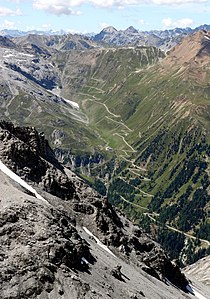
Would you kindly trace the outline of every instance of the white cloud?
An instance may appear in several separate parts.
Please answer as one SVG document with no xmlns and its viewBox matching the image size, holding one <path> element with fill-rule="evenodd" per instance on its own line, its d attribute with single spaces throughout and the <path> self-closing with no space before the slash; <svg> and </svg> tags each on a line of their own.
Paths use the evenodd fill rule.
<svg viewBox="0 0 210 299">
<path fill-rule="evenodd" d="M 172 26 L 173 22 L 171 18 L 166 18 L 162 20 L 162 22 L 163 26 L 167 28 Z"/>
<path fill-rule="evenodd" d="M 18 4 L 22 1 L 20 0 L 11 0 L 9 1 L 17 4 Z"/>
<path fill-rule="evenodd" d="M 5 7 L 0 7 L 0 14 L 1 18 L 3 15 L 3 17 L 8 16 L 21 16 L 22 14 L 21 10 L 17 8 L 16 10 L 13 10 L 9 8 Z"/>
<path fill-rule="evenodd" d="M 4 20 L 4 22 L 0 24 L 0 28 L 3 29 L 16 29 L 17 27 L 16 28 L 15 23 L 7 20 Z"/>
<path fill-rule="evenodd" d="M 81 34 L 81 31 L 71 28 L 68 29 L 64 31 L 68 32 L 66 33 L 75 34 Z M 87 33 L 86 31 L 85 33 Z"/>
<path fill-rule="evenodd" d="M 45 24 L 42 24 L 41 27 L 44 28 L 48 29 L 52 27 L 53 26 L 49 23 Z"/>
<path fill-rule="evenodd" d="M 117 9 L 120 10 L 124 10 L 125 8 L 125 6 L 118 6 Z"/>
<path fill-rule="evenodd" d="M 139 19 L 137 22 L 139 23 L 137 24 L 144 25 L 145 23 L 146 22 L 142 19 Z"/>
<path fill-rule="evenodd" d="M 59 15 L 80 15 L 82 14 L 81 11 L 76 10 L 72 10 L 71 7 L 75 6 L 79 6 L 81 1 L 66 1 L 58 0 L 44 1 L 38 0 L 33 2 L 33 6 L 35 9 L 42 10 L 46 11 L 52 14 Z M 76 5 L 77 4 L 79 5 Z"/>
<path fill-rule="evenodd" d="M 114 7 L 114 6 L 120 9 L 122 9 L 127 1 L 125 0 L 119 1 L 121 0 L 89 0 L 88 2 L 93 5 L 97 7 L 107 8 Z M 135 0 L 133 1 L 136 2 Z"/>
<path fill-rule="evenodd" d="M 201 3 L 208 2 L 208 0 L 44 0 L 33 0 L 33 7 L 36 9 L 43 10 L 53 14 L 60 15 L 76 15 L 81 14 L 81 12 L 72 10 L 72 8 L 78 7 L 84 4 L 88 4 L 92 5 L 96 7 L 105 8 L 109 8 L 114 7 L 120 9 L 122 9 L 127 6 L 134 5 L 148 4 L 165 5 L 178 5 L 192 3 L 197 3 L 195 4 Z"/>
<path fill-rule="evenodd" d="M 193 20 L 189 18 L 182 18 L 184 19 L 180 19 L 176 21 L 176 27 L 180 27 L 183 28 L 191 26 L 193 24 Z"/>
<path fill-rule="evenodd" d="M 168 5 L 179 4 L 194 3 L 201 3 L 209 1 L 207 0 L 82 0 L 78 0 L 78 2 L 87 3 L 93 4 L 93 5 L 101 7 L 114 7 L 112 6 L 118 7 L 122 7 L 132 5 L 151 4 Z M 74 1 L 77 2 L 77 0 Z"/>
<path fill-rule="evenodd" d="M 150 3 L 161 5 L 181 5 L 183 4 L 200 3 L 209 2 L 206 0 L 149 0 Z"/>
<path fill-rule="evenodd" d="M 162 25 L 163 23 L 164 28 L 168 28 L 177 27 L 184 28 L 192 25 L 193 24 L 193 20 L 189 18 L 184 18 L 176 20 L 172 20 L 171 18 L 166 18 L 162 20 Z"/>
</svg>

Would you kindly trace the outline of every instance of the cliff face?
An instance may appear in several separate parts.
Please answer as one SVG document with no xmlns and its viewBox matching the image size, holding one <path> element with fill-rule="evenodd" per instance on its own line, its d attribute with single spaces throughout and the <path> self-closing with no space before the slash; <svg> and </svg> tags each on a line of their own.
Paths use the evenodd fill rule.
<svg viewBox="0 0 210 299">
<path fill-rule="evenodd" d="M 1 247 L 1 257 L 0 261 L 1 267 L 0 283 L 1 287 L 0 298 L 37 298 L 38 295 L 45 291 L 49 293 L 53 290 L 56 274 L 59 268 L 75 269 L 75 271 L 81 268 L 81 258 L 84 257 L 89 260 L 93 259 L 90 253 L 88 245 L 80 236 L 74 227 L 75 221 L 67 215 L 64 211 L 56 209 L 51 206 L 46 206 L 20 191 L 11 186 L 7 179 L 1 175 L 1 180 L 5 185 L 2 190 L 0 219 L 1 235 L 0 241 Z"/>
<path fill-rule="evenodd" d="M 75 189 L 72 183 L 68 179 L 64 172 L 63 168 L 56 160 L 53 152 L 45 138 L 43 133 L 38 134 L 38 133 L 34 128 L 30 127 L 20 128 L 22 127 L 14 127 L 11 123 L 1 122 L 0 125 L 0 153 L 2 161 L 6 163 L 16 173 L 25 179 L 35 183 L 40 186 L 46 191 L 51 193 L 64 199 L 72 199 L 75 195 Z"/>
<path fill-rule="evenodd" d="M 171 263 L 167 256 L 160 246 L 143 233 L 141 229 L 135 226 L 122 214 L 116 211 L 107 200 L 99 195 L 72 172 L 63 168 L 56 160 L 43 134 L 39 135 L 34 128 L 23 128 L 15 127 L 10 123 L 0 122 L 0 158 L 2 162 L 33 186 L 46 202 L 31 195 L 0 171 L 0 183 L 1 189 L 0 200 L 0 265 L 1 269 L 0 282 L 1 288 L 0 297 L 5 299 L 26 298 L 69 298 L 70 293 L 72 298 L 165 298 L 183 298 L 187 296 L 177 289 L 162 282 L 167 280 L 184 290 L 188 282 L 176 264 Z"/>
</svg>

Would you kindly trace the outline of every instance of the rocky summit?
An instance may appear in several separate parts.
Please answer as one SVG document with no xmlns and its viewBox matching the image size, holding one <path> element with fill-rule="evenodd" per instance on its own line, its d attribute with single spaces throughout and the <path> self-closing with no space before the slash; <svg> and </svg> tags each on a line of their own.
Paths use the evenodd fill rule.
<svg viewBox="0 0 210 299">
<path fill-rule="evenodd" d="M 113 208 L 106 198 L 102 197 L 69 169 L 65 169 L 56 159 L 43 133 L 38 133 L 34 127 L 16 127 L 12 124 L 4 121 L 0 123 L 0 212 L 0 299 L 11 299 L 37 298 L 42 299 L 73 298 L 136 298 L 191 298 L 187 290 L 188 281 L 176 263 L 170 261 L 163 249 L 138 227 L 133 224 L 125 215 Z M 30 188 L 21 186 L 14 173 L 33 189 L 33 193 Z"/>
</svg>

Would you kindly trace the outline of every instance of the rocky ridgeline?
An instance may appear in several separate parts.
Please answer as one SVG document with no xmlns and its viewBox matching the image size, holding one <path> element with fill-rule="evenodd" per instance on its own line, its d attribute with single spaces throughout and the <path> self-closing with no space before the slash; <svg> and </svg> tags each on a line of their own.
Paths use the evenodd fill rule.
<svg viewBox="0 0 210 299">
<path fill-rule="evenodd" d="M 80 273 L 87 271 L 91 274 L 92 269 L 97 269 L 97 257 L 90 252 L 90 245 L 80 234 L 81 228 L 85 226 L 102 242 L 108 246 L 117 257 L 139 269 L 146 275 L 151 275 L 159 280 L 167 279 L 184 291 L 187 281 L 177 265 L 171 262 L 161 247 L 150 239 L 139 227 L 135 226 L 122 214 L 116 211 L 106 198 L 102 197 L 68 169 L 65 173 L 63 168 L 56 160 L 53 153 L 44 137 L 43 133 L 39 134 L 34 128 L 25 128 L 15 127 L 10 123 L 2 121 L 0 125 L 0 159 L 11 169 L 31 184 L 48 200 L 49 206 L 35 198 L 23 193 L 19 190 L 13 192 L 14 187 L 6 182 L 1 185 L 2 190 L 0 216 L 0 265 L 1 269 L 0 280 L 1 290 L 0 297 L 5 299 L 26 298 L 47 298 L 49 297 L 40 297 L 43 291 L 52 295 L 56 288 L 58 294 L 48 298 L 60 298 L 66 291 L 63 281 L 68 280 L 68 292 L 76 292 L 72 298 L 108 298 L 98 296 L 96 291 L 85 297 L 90 290 L 90 285 L 80 279 Z M 113 279 L 119 279 L 121 273 L 119 267 L 111 271 Z M 76 281 L 73 273 L 77 274 Z"/>
<path fill-rule="evenodd" d="M 43 133 L 38 133 L 33 127 L 15 127 L 10 123 L 2 121 L 0 124 L 0 154 L 2 161 L 8 165 L 12 170 L 27 181 L 31 181 L 40 186 L 46 191 L 65 200 L 72 199 L 75 195 L 75 188 L 64 173 L 63 168 L 56 160 L 53 152 L 45 138 Z"/>
<path fill-rule="evenodd" d="M 16 48 L 15 42 L 14 44 L 9 38 L 5 37 L 4 37 L 0 35 L 0 46 L 3 47 L 8 48 L 12 48 L 12 49 Z"/>
</svg>

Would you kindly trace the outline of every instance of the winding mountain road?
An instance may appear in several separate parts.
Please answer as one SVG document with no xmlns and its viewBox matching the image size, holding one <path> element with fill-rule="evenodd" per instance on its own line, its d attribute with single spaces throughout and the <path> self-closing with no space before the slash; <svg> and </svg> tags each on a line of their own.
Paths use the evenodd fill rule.
<svg viewBox="0 0 210 299">
<path fill-rule="evenodd" d="M 196 237 L 189 234 L 180 230 L 169 225 L 165 225 L 167 228 L 171 230 L 179 233 L 182 234 L 187 237 L 192 239 L 195 240 L 197 239 Z M 149 211 L 149 209 L 140 205 L 133 203 L 129 201 L 122 196 L 120 196 L 123 201 L 132 205 L 141 209 Z M 161 224 L 163 224 L 160 222 L 155 218 L 152 216 L 159 216 L 159 214 L 157 213 L 152 213 L 144 212 L 143 214 L 148 216 L 152 221 L 157 222 Z M 198 239 L 209 246 L 210 246 L 210 242 L 208 240 L 202 239 Z"/>
</svg>

